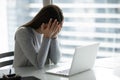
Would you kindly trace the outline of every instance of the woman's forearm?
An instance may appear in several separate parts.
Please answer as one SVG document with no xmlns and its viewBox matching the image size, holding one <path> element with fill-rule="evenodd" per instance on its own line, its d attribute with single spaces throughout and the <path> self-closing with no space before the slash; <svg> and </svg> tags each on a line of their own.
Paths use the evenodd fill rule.
<svg viewBox="0 0 120 80">
<path fill-rule="evenodd" d="M 50 57 L 51 61 L 55 64 L 57 64 L 60 59 L 61 55 L 60 48 L 58 43 L 58 39 L 57 38 L 55 39 L 51 39 L 50 50 Z"/>
</svg>

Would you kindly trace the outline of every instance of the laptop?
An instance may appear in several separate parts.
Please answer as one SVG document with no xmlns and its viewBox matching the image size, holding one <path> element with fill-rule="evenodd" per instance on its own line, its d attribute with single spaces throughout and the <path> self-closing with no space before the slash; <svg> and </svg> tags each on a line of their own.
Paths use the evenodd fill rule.
<svg viewBox="0 0 120 80">
<path fill-rule="evenodd" d="M 82 72 L 93 68 L 95 61 L 97 53 L 97 48 L 98 50 L 99 43 L 92 43 L 94 44 L 90 44 L 85 46 L 80 47 L 76 47 L 75 50 L 72 61 L 70 66 L 65 65 L 67 66 L 66 67 L 60 66 L 62 67 L 58 67 L 51 69 L 47 70 L 46 73 L 54 74 L 66 76 L 69 76 Z"/>
</svg>

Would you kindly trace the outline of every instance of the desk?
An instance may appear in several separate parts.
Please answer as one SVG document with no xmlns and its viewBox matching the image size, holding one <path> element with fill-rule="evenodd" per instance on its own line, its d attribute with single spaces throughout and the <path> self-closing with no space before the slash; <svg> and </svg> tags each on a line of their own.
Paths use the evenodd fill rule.
<svg viewBox="0 0 120 80">
<path fill-rule="evenodd" d="M 100 66 L 102 65 L 95 64 L 95 67 L 91 70 L 86 71 L 70 77 L 64 77 L 55 75 L 47 74 L 46 75 L 45 70 L 52 69 L 50 68 L 57 67 L 53 65 L 47 66 L 44 68 L 40 70 L 36 70 L 35 68 L 31 67 L 15 68 L 16 75 L 17 74 L 18 74 L 22 76 L 36 76 L 36 77 L 41 79 L 42 80 L 120 80 L 120 67 L 119 65 L 115 67 L 110 68 L 105 66 Z M 1 70 L 0 73 L 0 78 L 2 75 L 2 73 L 8 73 L 8 70 Z M 96 63 L 104 61 L 104 59 L 99 59 L 95 61 L 97 62 Z M 111 58 L 109 59 L 105 59 L 109 61 L 110 60 L 111 60 Z"/>
</svg>

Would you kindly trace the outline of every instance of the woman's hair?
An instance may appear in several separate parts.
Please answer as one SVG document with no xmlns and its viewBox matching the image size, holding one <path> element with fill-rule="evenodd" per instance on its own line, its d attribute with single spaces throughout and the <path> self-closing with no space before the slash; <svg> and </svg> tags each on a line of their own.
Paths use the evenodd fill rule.
<svg viewBox="0 0 120 80">
<path fill-rule="evenodd" d="M 54 5 L 48 5 L 44 7 L 43 7 L 33 19 L 27 23 L 22 26 L 29 27 L 30 27 L 34 29 L 38 29 L 42 23 L 46 23 L 44 24 L 48 23 L 51 18 L 52 18 L 52 23 L 56 18 L 57 20 L 60 24 L 63 20 L 64 19 L 62 11 L 58 6 Z"/>
</svg>

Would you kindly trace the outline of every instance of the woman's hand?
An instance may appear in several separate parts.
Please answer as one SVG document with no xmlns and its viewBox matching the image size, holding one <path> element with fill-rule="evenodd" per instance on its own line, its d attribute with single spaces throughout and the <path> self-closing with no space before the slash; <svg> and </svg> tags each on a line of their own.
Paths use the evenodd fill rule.
<svg viewBox="0 0 120 80">
<path fill-rule="evenodd" d="M 52 38 L 52 37 L 56 32 L 58 29 L 58 23 L 56 18 L 52 24 L 52 19 L 50 19 L 48 23 L 49 24 L 44 24 L 44 22 L 41 26 L 41 31 L 44 35 L 44 37 L 51 38 Z"/>
<path fill-rule="evenodd" d="M 62 28 L 63 22 L 60 23 L 60 25 L 59 23 L 55 32 L 52 37 L 52 38 L 56 38 L 57 37 L 59 32 L 60 32 Z"/>
</svg>

